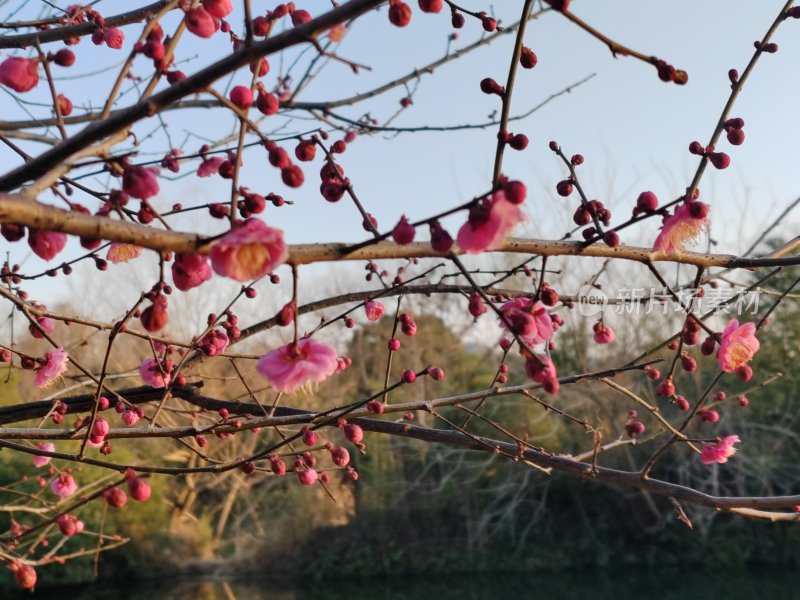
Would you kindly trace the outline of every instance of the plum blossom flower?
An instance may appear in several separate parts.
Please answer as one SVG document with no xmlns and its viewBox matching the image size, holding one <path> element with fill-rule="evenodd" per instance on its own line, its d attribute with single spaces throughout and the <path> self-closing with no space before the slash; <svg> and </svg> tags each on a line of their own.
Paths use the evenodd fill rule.
<svg viewBox="0 0 800 600">
<path fill-rule="evenodd" d="M 212 278 L 212 269 L 208 262 L 207 257 L 195 254 L 176 254 L 172 267 L 173 282 L 180 291 L 185 291 L 198 286 Z"/>
<path fill-rule="evenodd" d="M 68 353 L 59 347 L 45 354 L 44 361 L 36 370 L 35 383 L 36 387 L 47 387 L 56 381 L 63 373 L 67 369 Z"/>
<path fill-rule="evenodd" d="M 723 438 L 718 438 L 714 444 L 704 444 L 701 453 L 701 459 L 704 464 L 709 465 L 717 462 L 721 464 L 727 462 L 728 458 L 736 454 L 737 450 L 733 445 L 741 441 L 738 435 L 731 435 Z"/>
<path fill-rule="evenodd" d="M 285 393 L 291 393 L 309 382 L 318 382 L 322 381 L 334 373 L 338 367 L 338 357 L 335 349 L 323 343 L 311 338 L 305 338 L 295 343 L 290 343 L 271 351 L 259 359 L 255 368 L 277 391 Z"/>
<path fill-rule="evenodd" d="M 710 220 L 706 217 L 707 211 L 707 206 L 699 202 L 692 203 L 706 208 L 702 210 L 695 209 L 694 215 L 690 204 L 682 204 L 676 209 L 674 214 L 664 219 L 662 229 L 656 239 L 653 247 L 653 251 L 660 251 L 667 255 L 682 251 L 685 245 L 695 243 L 706 229 L 710 226 Z"/>
<path fill-rule="evenodd" d="M 243 224 L 232 229 L 211 248 L 210 255 L 212 266 L 216 273 L 240 281 L 246 281 L 259 278 L 270 273 L 288 258 L 288 250 L 281 230 L 270 227 L 258 219 L 249 219 Z"/>
<path fill-rule="evenodd" d="M 749 362 L 760 348 L 760 344 L 755 335 L 756 329 L 755 323 L 749 322 L 740 326 L 738 320 L 731 319 L 723 332 L 719 348 L 717 352 L 717 361 L 723 372 L 732 373 Z"/>
<path fill-rule="evenodd" d="M 29 331 L 33 338 L 42 339 L 44 336 L 43 332 L 47 334 L 53 333 L 55 329 L 55 322 L 50 317 L 38 316 L 36 320 L 38 327 L 32 323 L 29 326 Z M 37 308 L 44 310 L 47 308 L 39 304 Z"/>
<path fill-rule="evenodd" d="M 500 309 L 504 317 L 500 324 L 503 328 L 516 334 L 527 344 L 532 346 L 543 343 L 552 337 L 554 332 L 551 317 L 543 305 L 528 298 L 521 297 L 507 302 L 502 305 Z"/>
<path fill-rule="evenodd" d="M 385 304 L 375 300 L 371 300 L 365 303 L 365 312 L 368 320 L 375 321 L 381 318 L 385 311 Z"/>
<path fill-rule="evenodd" d="M 122 182 L 123 191 L 133 198 L 144 200 L 156 195 L 159 191 L 159 186 L 157 178 L 158 169 L 154 167 L 129 166 L 123 171 Z"/>
<path fill-rule="evenodd" d="M 62 251 L 66 244 L 67 240 L 66 234 L 58 232 L 33 229 L 29 229 L 28 239 L 28 243 L 35 254 L 44 260 L 49 261 Z"/>
<path fill-rule="evenodd" d="M 127 262 L 140 256 L 143 252 L 143 248 L 132 244 L 122 243 L 112 243 L 108 250 L 106 258 L 109 261 L 116 264 Z"/>
<path fill-rule="evenodd" d="M 557 394 L 561 385 L 558 380 L 555 366 L 550 357 L 546 355 L 531 355 L 526 358 L 525 367 L 526 373 L 530 379 L 541 384 L 546 391 L 551 394 Z"/>
<path fill-rule="evenodd" d="M 141 365 L 139 371 L 144 383 L 154 388 L 162 388 L 169 384 L 171 377 L 169 373 L 164 373 L 158 361 L 155 358 L 151 357 L 144 360 Z"/>
<path fill-rule="evenodd" d="M 221 165 L 225 162 L 225 158 L 218 156 L 204 159 L 197 171 L 197 176 L 202 178 L 217 174 L 218 174 Z"/>
<path fill-rule="evenodd" d="M 34 456 L 33 460 L 33 464 L 35 468 L 40 468 L 45 466 L 51 462 L 51 457 L 45 456 L 39 455 L 41 456 Z M 55 445 L 51 442 L 45 442 L 37 444 L 38 448 L 46 452 L 55 452 Z"/>
<path fill-rule="evenodd" d="M 485 199 L 470 208 L 468 220 L 460 229 L 457 236 L 457 242 L 462 251 L 473 254 L 498 248 L 519 222 L 526 220 L 524 213 L 520 210 L 519 206 L 509 201 L 502 190 L 493 194 L 490 199 Z"/>
<path fill-rule="evenodd" d="M 51 490 L 58 496 L 64 498 L 71 496 L 77 491 L 77 484 L 71 474 L 67 472 L 64 472 L 54 478 L 50 485 Z"/>
</svg>

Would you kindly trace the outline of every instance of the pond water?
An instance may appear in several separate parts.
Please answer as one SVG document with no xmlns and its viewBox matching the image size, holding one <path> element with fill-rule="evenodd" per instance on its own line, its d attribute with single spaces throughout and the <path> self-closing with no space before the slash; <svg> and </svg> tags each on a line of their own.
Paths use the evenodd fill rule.
<svg viewBox="0 0 800 600">
<path fill-rule="evenodd" d="M 566 599 L 617 600 L 637 599 L 658 600 L 685 600 L 715 598 L 727 600 L 749 600 L 755 598 L 766 600 L 792 600 L 800 596 L 800 572 L 753 567 L 734 571 L 710 571 L 698 566 L 681 571 L 645 571 L 634 569 L 627 571 L 576 571 L 535 574 L 512 574 L 485 576 L 415 576 L 373 579 L 310 581 L 295 585 L 253 580 L 203 581 L 186 579 L 166 581 L 126 582 L 120 585 L 97 584 L 37 590 L 34 594 L 0 590 L 0 599 L 73 600 L 358 600 L 364 599 L 387 600 L 474 600 L 495 599 L 556 600 Z"/>
</svg>

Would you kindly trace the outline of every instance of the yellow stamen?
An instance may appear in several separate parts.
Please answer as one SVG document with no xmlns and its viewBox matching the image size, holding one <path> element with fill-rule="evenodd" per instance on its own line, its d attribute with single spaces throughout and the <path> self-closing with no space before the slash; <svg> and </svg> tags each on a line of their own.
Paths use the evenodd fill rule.
<svg viewBox="0 0 800 600">
<path fill-rule="evenodd" d="M 269 260 L 270 254 L 265 245 L 257 243 L 242 245 L 237 252 L 237 261 L 244 272 L 255 276 L 261 269 L 265 262 Z"/>
</svg>

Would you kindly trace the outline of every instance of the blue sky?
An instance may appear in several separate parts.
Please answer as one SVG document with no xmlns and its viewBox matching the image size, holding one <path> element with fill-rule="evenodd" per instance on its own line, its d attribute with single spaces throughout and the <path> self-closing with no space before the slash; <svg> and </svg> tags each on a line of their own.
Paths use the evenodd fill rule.
<svg viewBox="0 0 800 600">
<path fill-rule="evenodd" d="M 530 24 L 525 41 L 540 57 L 533 71 L 520 71 L 511 114 L 524 112 L 551 94 L 591 74 L 594 79 L 510 128 L 532 139 L 526 152 L 507 151 L 503 171 L 529 185 L 530 235 L 558 239 L 569 226 L 576 199 L 562 200 L 553 190 L 566 171 L 546 145 L 555 138 L 568 154 L 579 152 L 587 158 L 579 173 L 586 191 L 614 209 L 614 222 L 626 219 L 640 190 L 651 189 L 664 201 L 676 197 L 688 184 L 698 159 L 687 152 L 689 141 L 707 141 L 729 92 L 728 68 L 743 68 L 783 2 L 612 0 L 605 2 L 574 1 L 573 12 L 623 44 L 660 57 L 690 73 L 688 86 L 659 82 L 654 68 L 629 58 L 613 58 L 605 47 L 554 12 Z M 701 185 L 702 199 L 712 204 L 712 236 L 720 240 L 719 251 L 742 252 L 759 229 L 800 193 L 795 176 L 798 155 L 796 105 L 800 84 L 795 73 L 800 44 L 799 21 L 788 21 L 777 32 L 778 54 L 763 56 L 732 113 L 745 119 L 746 144 L 732 149 L 725 141 L 718 147 L 732 155 L 732 166 L 723 172 L 709 169 Z M 403 213 L 414 220 L 448 208 L 486 190 L 490 185 L 496 130 L 361 136 L 340 159 L 367 209 L 377 216 L 382 229 L 390 228 Z M 372 71 L 354 75 L 346 66 L 332 62 L 299 99 L 324 100 L 366 91 L 443 55 L 451 29 L 448 14 L 426 15 L 416 9 L 411 24 L 403 30 L 390 26 L 384 10 L 357 21 L 337 51 L 343 56 L 371 65 Z M 397 126 L 446 125 L 481 122 L 500 105 L 498 99 L 482 94 L 477 86 L 484 76 L 504 81 L 514 36 L 507 36 L 421 79 L 412 106 L 392 123 Z M 284 229 L 290 242 L 363 240 L 360 217 L 346 199 L 329 205 L 317 194 L 319 159 L 305 168 L 307 182 L 299 191 L 285 188 L 259 148 L 245 155 L 242 183 L 262 193 L 273 191 L 295 201 L 295 206 L 266 210 L 264 221 Z M 199 110 L 166 114 L 174 143 L 181 143 L 188 131 L 215 139 L 233 131 L 234 119 L 222 113 Z M 190 177 L 164 184 L 155 205 L 165 209 L 177 201 L 187 204 L 225 200 L 229 184 Z M 77 105 L 101 103 L 111 84 L 105 77 L 58 81 L 58 85 Z M 208 42 L 189 37 L 178 53 L 188 73 L 213 60 L 226 47 L 221 35 Z M 58 75 L 93 72 L 121 61 L 123 53 L 93 47 L 86 41 L 78 47 L 78 64 Z M 381 121 L 394 114 L 405 91 L 400 89 L 338 112 L 355 119 L 368 112 Z M 656 222 L 623 233 L 623 244 L 649 244 L 656 234 Z M 44 266 L 22 244 L 10 245 L 13 258 L 35 271 Z M 504 23 L 516 20 L 522 1 L 495 2 L 495 13 Z M 276 126 L 293 133 L 308 129 L 307 114 L 293 113 L 294 121 L 273 117 Z M 469 18 L 453 47 L 471 43 L 482 34 L 477 22 Z M 223 223 L 193 218 L 177 225 L 209 232 Z M 97 5 L 106 15 L 130 4 L 107 1 Z M 298 1 L 297 5 L 316 14 L 329 3 Z M 11 100 L 4 100 L 4 119 L 21 115 Z M 158 135 L 141 150 L 160 151 L 166 146 Z M 50 280 L 29 287 L 49 293 L 59 284 Z M 266 84 L 273 84 L 282 64 L 275 58 Z M 127 49 L 141 26 L 126 27 Z M 464 1 L 466 8 L 490 10 L 488 3 Z M 798 218 L 790 215 L 784 230 L 796 231 Z M 154 126 L 152 121 L 136 128 L 141 138 Z M 247 83 L 249 72 L 233 76 L 233 84 Z M 16 164 L 18 160 L 3 149 L 4 165 Z M 24 99 L 47 100 L 44 88 Z M 201 142 L 193 138 L 184 149 L 194 152 Z M 453 233 L 464 218 L 448 220 Z M 133 71 L 147 74 L 143 58 Z M 273 4 L 254 2 L 256 12 Z M 47 114 L 47 109 L 33 108 L 36 114 Z M 63 256 L 79 251 L 71 245 Z"/>
</svg>

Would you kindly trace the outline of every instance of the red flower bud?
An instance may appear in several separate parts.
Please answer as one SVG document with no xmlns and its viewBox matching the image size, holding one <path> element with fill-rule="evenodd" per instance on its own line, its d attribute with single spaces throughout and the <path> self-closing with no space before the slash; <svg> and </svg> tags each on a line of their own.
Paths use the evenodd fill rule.
<svg viewBox="0 0 800 600">
<path fill-rule="evenodd" d="M 531 69 L 535 67 L 538 61 L 538 59 L 536 55 L 530 48 L 523 46 L 521 51 L 520 58 L 520 63 L 523 68 L 527 69 Z"/>
<path fill-rule="evenodd" d="M 405 27 L 410 23 L 412 12 L 410 6 L 401 0 L 391 1 L 388 13 L 389 19 L 392 24 L 398 27 Z"/>
</svg>

